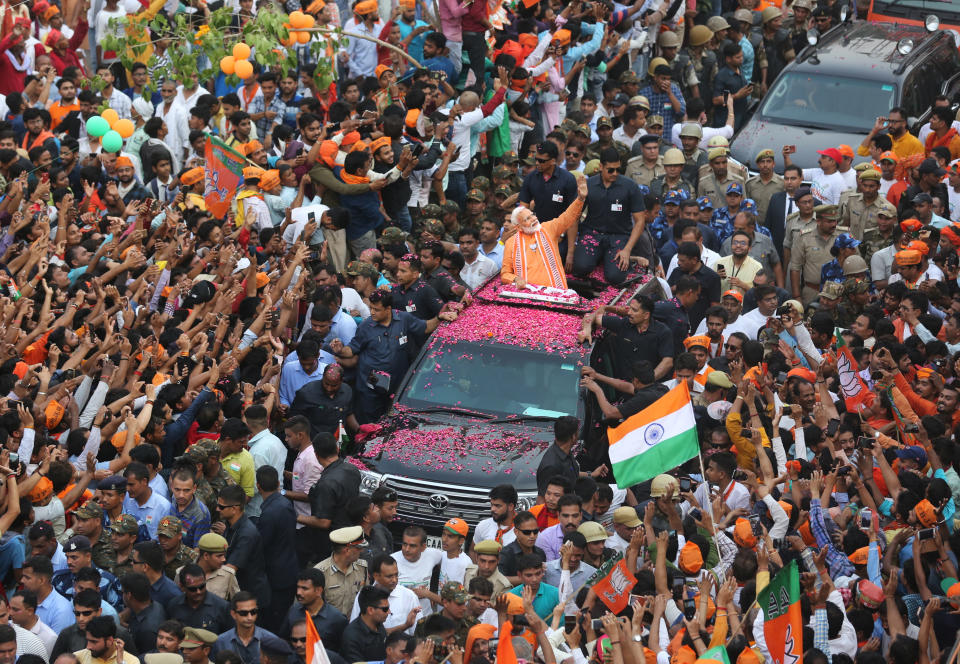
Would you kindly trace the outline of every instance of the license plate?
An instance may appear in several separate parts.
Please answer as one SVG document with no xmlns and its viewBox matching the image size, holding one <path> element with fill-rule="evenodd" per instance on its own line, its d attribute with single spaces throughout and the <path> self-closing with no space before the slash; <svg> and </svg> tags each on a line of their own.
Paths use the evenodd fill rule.
<svg viewBox="0 0 960 664">
<path fill-rule="evenodd" d="M 442 539 L 438 536 L 431 536 L 427 535 L 427 546 L 431 548 L 442 549 Z"/>
</svg>

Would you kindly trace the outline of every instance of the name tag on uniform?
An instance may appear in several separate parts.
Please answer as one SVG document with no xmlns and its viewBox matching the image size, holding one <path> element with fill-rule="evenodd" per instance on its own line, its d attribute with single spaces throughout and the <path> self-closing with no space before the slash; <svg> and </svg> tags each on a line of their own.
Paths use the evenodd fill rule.
<svg viewBox="0 0 960 664">
<path fill-rule="evenodd" d="M 400 345 L 405 345 L 407 342 L 407 336 L 405 335 L 400 337 L 399 336 L 398 343 Z"/>
<path fill-rule="evenodd" d="M 554 202 L 562 203 L 563 202 L 563 198 L 562 194 L 556 193 L 552 196 L 553 203 Z"/>
<path fill-rule="evenodd" d="M 407 312 L 411 313 L 416 311 L 416 305 L 411 303 L 406 306 L 405 309 Z"/>
<path fill-rule="evenodd" d="M 622 205 L 618 203 L 613 203 L 615 204 L 611 204 L 611 211 L 616 212 L 620 212 L 624 209 Z"/>
</svg>

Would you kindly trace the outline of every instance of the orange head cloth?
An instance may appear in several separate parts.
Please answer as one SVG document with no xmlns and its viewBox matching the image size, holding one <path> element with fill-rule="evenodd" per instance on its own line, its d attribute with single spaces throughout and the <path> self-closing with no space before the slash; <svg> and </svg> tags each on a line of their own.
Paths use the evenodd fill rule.
<svg viewBox="0 0 960 664">
<path fill-rule="evenodd" d="M 358 131 L 352 131 L 345 134 L 341 141 L 341 148 L 348 152 L 347 148 L 362 139 Z"/>
<path fill-rule="evenodd" d="M 363 0 L 354 6 L 354 12 L 359 15 L 363 16 L 373 14 L 378 11 L 378 5 L 377 0 Z"/>
<path fill-rule="evenodd" d="M 278 170 L 273 169 L 265 171 L 261 178 L 260 185 L 261 190 L 268 191 L 280 186 L 280 179 Z"/>
<path fill-rule="evenodd" d="M 409 128 L 414 128 L 419 118 L 421 113 L 421 109 L 411 109 L 407 111 L 405 118 L 405 125 Z"/>
<path fill-rule="evenodd" d="M 560 29 L 552 36 L 552 41 L 557 42 L 562 46 L 569 45 L 572 36 L 570 30 L 564 29 Z"/>
<path fill-rule="evenodd" d="M 960 247 L 960 235 L 958 235 L 958 228 L 955 224 L 941 229 L 941 236 L 947 237 L 954 248 Z"/>
<path fill-rule="evenodd" d="M 48 34 L 44 42 L 47 47 L 53 48 L 56 44 L 62 37 L 62 33 L 58 30 L 54 29 L 51 29 Z"/>
<path fill-rule="evenodd" d="M 934 526 L 938 520 L 938 515 L 936 509 L 928 499 L 922 499 L 914 508 L 917 520 L 923 527 L 928 528 Z"/>
<path fill-rule="evenodd" d="M 920 165 L 926 156 L 923 152 L 910 155 L 901 159 L 897 165 L 894 176 L 898 180 L 908 180 L 909 175 L 912 170 Z"/>
<path fill-rule="evenodd" d="M 388 136 L 383 136 L 376 139 L 369 144 L 369 148 L 372 155 L 375 155 L 378 150 L 384 147 L 391 147 L 391 140 Z"/>
<path fill-rule="evenodd" d="M 501 54 L 509 55 L 514 58 L 518 65 L 522 64 L 523 58 L 523 51 L 519 42 L 512 40 L 508 40 L 502 45 Z"/>
<path fill-rule="evenodd" d="M 127 431 L 123 430 L 117 432 L 111 437 L 110 442 L 117 450 L 122 450 L 126 443 L 127 435 Z M 134 445 L 139 444 L 140 438 L 139 434 L 135 432 L 134 439 Z"/>
<path fill-rule="evenodd" d="M 242 169 L 242 174 L 245 180 L 245 181 L 252 180 L 259 180 L 263 176 L 264 170 L 258 167 L 254 166 L 247 166 Z"/>
<path fill-rule="evenodd" d="M 29 367 L 26 363 L 22 361 L 18 361 L 14 367 L 13 372 L 18 378 L 22 380 L 29 368 Z"/>
<path fill-rule="evenodd" d="M 310 14 L 314 14 L 315 15 L 322 11 L 326 5 L 326 2 L 323 0 L 313 0 L 308 6 L 305 11 Z"/>
<path fill-rule="evenodd" d="M 466 640 L 464 656 L 468 657 L 472 654 L 472 650 L 474 643 L 477 639 L 482 639 L 489 640 L 493 638 L 497 630 L 494 626 L 487 624 L 477 624 L 469 629 Z M 469 662 L 468 658 L 466 661 Z"/>
<path fill-rule="evenodd" d="M 244 155 L 245 156 L 249 156 L 258 150 L 264 148 L 261 142 L 255 139 L 242 145 L 241 149 Z"/>
<path fill-rule="evenodd" d="M 133 168 L 134 166 L 132 160 L 128 157 L 120 155 L 115 161 L 115 165 L 117 168 L 124 167 L 128 167 Z"/>
<path fill-rule="evenodd" d="M 679 552 L 678 561 L 678 567 L 684 572 L 690 575 L 695 575 L 699 572 L 703 565 L 704 560 L 699 546 L 688 540 Z"/>
<path fill-rule="evenodd" d="M 326 140 L 321 145 L 319 153 L 320 161 L 332 169 L 335 165 L 335 160 L 340 147 L 332 140 Z"/>
<path fill-rule="evenodd" d="M 920 264 L 922 260 L 922 256 L 920 252 L 912 249 L 910 250 L 904 250 L 900 251 L 895 254 L 895 261 L 898 266 L 907 266 Z"/>
<path fill-rule="evenodd" d="M 930 377 L 935 372 L 931 369 L 926 367 L 921 367 L 916 369 L 916 377 L 919 379 L 925 379 Z"/>
<path fill-rule="evenodd" d="M 788 378 L 793 377 L 797 377 L 802 378 L 811 383 L 816 383 L 816 374 L 812 370 L 801 367 L 798 368 L 792 369 L 787 373 Z"/>
<path fill-rule="evenodd" d="M 734 530 L 734 541 L 739 546 L 752 549 L 757 543 L 757 539 L 752 530 L 752 523 L 747 519 L 741 517 L 736 519 Z"/>
<path fill-rule="evenodd" d="M 848 556 L 850 562 L 857 566 L 867 565 L 869 553 L 869 547 L 865 546 L 858 549 Z"/>
<path fill-rule="evenodd" d="M 400 0 L 398 4 L 404 9 L 415 9 L 416 5 L 415 0 Z"/>
<path fill-rule="evenodd" d="M 201 181 L 204 177 L 204 169 L 201 167 L 195 167 L 184 172 L 180 177 L 181 183 L 186 186 L 191 186 Z"/>
<path fill-rule="evenodd" d="M 917 234 L 923 227 L 922 222 L 915 218 L 910 218 L 900 222 L 901 229 L 904 233 L 911 234 Z"/>
<path fill-rule="evenodd" d="M 812 533 L 809 521 L 805 521 L 797 527 L 797 530 L 804 542 L 809 546 L 814 546 L 816 543 L 816 539 Z"/>
<path fill-rule="evenodd" d="M 270 281 L 268 274 L 264 272 L 258 272 L 256 275 L 256 286 L 258 289 L 263 287 L 267 285 Z"/>
<path fill-rule="evenodd" d="M 919 252 L 923 256 L 927 256 L 930 251 L 929 245 L 923 241 L 917 240 L 913 240 L 907 245 L 906 250 L 914 250 Z"/>
<path fill-rule="evenodd" d="M 375 76 L 378 80 L 382 75 L 387 72 L 392 71 L 390 67 L 386 65 L 380 64 L 382 65 L 377 65 L 374 72 Z"/>
<path fill-rule="evenodd" d="M 743 649 L 736 660 L 736 664 L 762 664 L 756 652 L 752 648 L 748 647 Z"/>
<path fill-rule="evenodd" d="M 53 493 L 53 485 L 51 480 L 47 477 L 42 477 L 29 493 L 28 496 L 33 503 L 38 503 L 44 500 Z"/>
<path fill-rule="evenodd" d="M 65 409 L 58 401 L 51 401 L 47 406 L 45 410 L 45 415 L 46 427 L 49 429 L 55 429 L 60 423 L 65 413 Z"/>
<path fill-rule="evenodd" d="M 538 40 L 536 35 L 529 33 L 519 34 L 518 39 L 522 49 L 523 60 L 533 52 L 538 44 Z"/>
<path fill-rule="evenodd" d="M 53 5 L 46 9 L 43 13 L 43 20 L 48 21 L 55 15 L 60 13 L 60 9 L 57 6 Z"/>
</svg>

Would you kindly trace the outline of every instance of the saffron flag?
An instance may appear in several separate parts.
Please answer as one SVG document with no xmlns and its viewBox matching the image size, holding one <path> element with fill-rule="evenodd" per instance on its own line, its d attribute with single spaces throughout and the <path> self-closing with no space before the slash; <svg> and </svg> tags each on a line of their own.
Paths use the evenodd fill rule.
<svg viewBox="0 0 960 664">
<path fill-rule="evenodd" d="M 629 417 L 616 427 L 608 429 L 609 453 L 613 473 L 619 488 L 625 489 L 669 470 L 698 455 L 699 449 L 695 418 L 686 381 L 680 381 L 678 385 L 645 409 Z"/>
<path fill-rule="evenodd" d="M 800 602 L 800 586 L 799 573 L 796 560 L 792 560 L 790 564 L 780 570 L 767 586 L 758 594 L 757 601 L 764 613 L 764 633 L 771 658 L 774 664 L 802 664 L 802 620 Z"/>
<path fill-rule="evenodd" d="M 859 412 L 873 403 L 874 395 L 867 387 L 857 369 L 857 364 L 851 352 L 842 335 L 836 334 L 838 351 L 837 358 L 837 369 L 845 404 L 848 412 Z"/>
<path fill-rule="evenodd" d="M 495 661 L 499 664 L 517 664 L 518 660 L 516 654 L 512 641 L 511 635 L 513 627 L 511 621 L 507 621 L 500 625 L 499 632 L 500 637 L 498 642 Z"/>
<path fill-rule="evenodd" d="M 306 664 L 331 664 L 326 651 L 309 611 L 305 611 L 306 617 L 306 637 L 307 639 L 305 656 Z"/>
<path fill-rule="evenodd" d="M 605 577 L 594 584 L 593 589 L 596 595 L 614 614 L 618 614 L 626 608 L 629 602 L 630 593 L 637 581 L 633 574 L 628 570 L 625 559 L 621 559 L 610 571 Z"/>
<path fill-rule="evenodd" d="M 720 645 L 709 649 L 696 659 L 696 663 L 711 664 L 730 664 L 729 658 L 725 645 Z"/>
<path fill-rule="evenodd" d="M 208 135 L 205 146 L 205 177 L 204 200 L 208 211 L 219 219 L 224 219 L 229 211 L 231 202 L 243 183 L 242 170 L 246 162 L 245 157 L 236 152 L 216 137 Z"/>
</svg>

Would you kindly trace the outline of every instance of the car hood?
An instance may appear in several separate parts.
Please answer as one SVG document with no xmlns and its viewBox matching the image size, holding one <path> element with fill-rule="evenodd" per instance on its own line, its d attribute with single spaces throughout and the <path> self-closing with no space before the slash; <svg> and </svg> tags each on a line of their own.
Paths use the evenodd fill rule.
<svg viewBox="0 0 960 664">
<path fill-rule="evenodd" d="M 548 428 L 489 424 L 479 421 L 475 423 L 432 423 L 400 428 L 367 442 L 356 457 L 357 465 L 378 473 L 432 479 L 440 482 L 458 484 L 466 483 L 493 486 L 508 482 L 521 490 L 536 487 L 535 474 L 542 455 L 553 439 L 552 426 Z"/>
<path fill-rule="evenodd" d="M 777 171 L 783 173 L 783 164 L 781 150 L 784 145 L 795 145 L 798 151 L 790 157 L 793 163 L 802 168 L 818 168 L 818 150 L 845 144 L 856 150 L 869 130 L 858 133 L 792 126 L 768 121 L 755 114 L 740 131 L 731 144 L 731 155 L 737 160 L 755 170 L 755 157 L 762 149 L 773 149 L 776 155 Z M 866 160 L 856 156 L 855 163 Z"/>
</svg>

